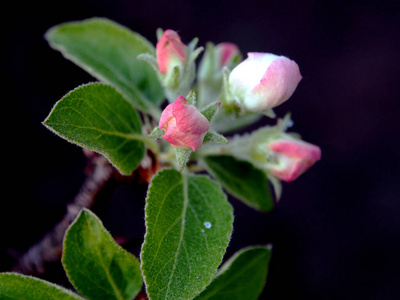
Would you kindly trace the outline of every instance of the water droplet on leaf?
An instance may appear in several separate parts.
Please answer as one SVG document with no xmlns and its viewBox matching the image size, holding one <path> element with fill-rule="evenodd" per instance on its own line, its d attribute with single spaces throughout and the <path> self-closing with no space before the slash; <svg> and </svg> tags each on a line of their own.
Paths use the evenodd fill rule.
<svg viewBox="0 0 400 300">
<path fill-rule="evenodd" d="M 206 229 L 210 229 L 212 226 L 213 225 L 209 222 L 204 222 L 203 224 Z"/>
</svg>

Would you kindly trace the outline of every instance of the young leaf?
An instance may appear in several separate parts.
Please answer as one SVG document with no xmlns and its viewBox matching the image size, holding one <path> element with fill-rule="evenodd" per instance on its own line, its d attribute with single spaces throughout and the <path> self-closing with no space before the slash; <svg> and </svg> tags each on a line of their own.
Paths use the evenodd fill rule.
<svg viewBox="0 0 400 300">
<path fill-rule="evenodd" d="M 67 231 L 64 240 L 64 249 L 62 258 L 62 262 L 70 281 L 78 292 L 89 299 L 133 299 L 138 293 L 142 286 L 142 281 L 139 262 L 135 257 L 126 251 L 115 242 L 112 237 L 104 228 L 101 221 L 89 210 L 83 209 L 74 222 Z"/>
<path fill-rule="evenodd" d="M 150 185 L 146 201 L 146 233 L 141 255 L 141 266 L 149 298 L 153 300 L 160 299 L 191 299 L 201 292 L 209 283 L 215 274 L 224 254 L 232 232 L 232 224 L 233 220 L 232 209 L 220 187 L 208 177 L 182 174 L 172 169 L 163 169 L 153 178 Z"/>
<path fill-rule="evenodd" d="M 271 255 L 271 247 L 255 246 L 243 249 L 234 254 L 221 268 L 212 282 L 195 300 L 206 300 L 210 299 L 219 300 L 252 300 L 256 300 L 262 291 L 265 284 L 268 271 L 268 266 Z"/>
<path fill-rule="evenodd" d="M 141 134 L 141 123 L 138 115 L 134 108 L 113 87 L 99 83 L 94 83 L 81 86 L 71 92 L 58 101 L 43 124 L 55 133 L 71 142 L 94 151 L 104 154 L 111 163 L 123 174 L 130 174 L 137 167 L 144 155 L 145 149 L 144 138 Z"/>
<path fill-rule="evenodd" d="M 205 157 L 204 160 L 207 171 L 222 184 L 226 191 L 249 206 L 255 209 L 266 212 L 270 211 L 274 208 L 274 204 L 268 184 L 267 178 L 264 172 L 258 169 L 249 162 L 239 160 L 231 156 L 225 155 L 214 155 Z"/>
<path fill-rule="evenodd" d="M 78 65 L 100 81 L 110 84 L 123 94 L 137 109 L 151 113 L 155 116 L 159 116 L 158 106 L 164 98 L 163 91 L 156 74 L 150 65 L 135 58 L 140 54 L 145 53 L 155 54 L 155 50 L 153 45 L 141 35 L 105 18 L 92 18 L 86 20 L 61 24 L 51 28 L 46 32 L 45 36 L 51 47 L 61 52 L 65 57 Z"/>
<path fill-rule="evenodd" d="M 50 299 L 65 300 L 84 300 L 80 296 L 62 287 L 40 279 L 29 276 L 22 275 L 14 273 L 0 273 L 0 299 L 5 300 L 23 299 L 36 300 Z"/>
</svg>

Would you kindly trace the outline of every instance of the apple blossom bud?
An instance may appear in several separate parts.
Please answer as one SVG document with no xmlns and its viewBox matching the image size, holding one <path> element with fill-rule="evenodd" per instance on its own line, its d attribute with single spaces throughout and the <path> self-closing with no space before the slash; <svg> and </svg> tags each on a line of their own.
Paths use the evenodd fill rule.
<svg viewBox="0 0 400 300">
<path fill-rule="evenodd" d="M 216 50 L 217 55 L 219 63 L 219 68 L 221 71 L 224 66 L 228 66 L 229 67 L 230 65 L 235 63 L 241 55 L 239 48 L 235 44 L 227 42 L 225 42 L 217 45 L 215 50 Z"/>
<path fill-rule="evenodd" d="M 225 42 L 219 44 L 215 46 L 211 43 L 208 43 L 207 46 L 206 51 L 199 65 L 198 78 L 201 82 L 207 80 L 212 81 L 217 80 L 222 81 L 222 71 L 224 67 L 232 68 L 238 63 L 241 58 L 241 54 L 238 47 L 234 43 Z M 220 86 L 222 82 L 219 82 Z"/>
<path fill-rule="evenodd" d="M 270 170 L 274 176 L 284 181 L 289 182 L 294 180 L 297 178 L 313 165 L 317 161 L 321 159 L 321 151 L 319 147 L 301 140 L 297 140 L 293 138 L 287 137 L 288 138 L 279 139 L 269 143 L 268 148 L 272 151 L 271 156 L 271 161 L 272 159 Z"/>
<path fill-rule="evenodd" d="M 241 60 L 241 54 L 238 47 L 232 43 L 226 42 L 215 45 L 209 41 L 206 46 L 206 50 L 200 62 L 197 75 L 197 79 L 199 94 L 199 103 L 202 105 L 206 105 L 214 101 L 219 100 L 223 85 L 223 69 L 226 68 L 231 69 L 237 65 Z"/>
<path fill-rule="evenodd" d="M 229 92 L 233 97 L 229 100 L 235 99 L 244 110 L 252 112 L 260 112 L 275 107 L 279 105 L 291 97 L 302 77 L 299 70 L 297 63 L 287 57 L 266 53 L 248 53 L 248 58 L 233 69 L 229 76 Z"/>
<path fill-rule="evenodd" d="M 175 101 L 167 106 L 162 113 L 159 124 L 159 129 L 163 129 L 165 133 L 162 137 L 173 146 L 178 148 L 191 149 L 194 151 L 202 145 L 204 137 L 208 131 L 210 127 L 209 121 L 199 112 L 195 106 L 189 105 L 185 97 L 179 96 Z"/>
<path fill-rule="evenodd" d="M 156 51 L 157 61 L 160 73 L 166 74 L 176 66 L 182 66 L 186 61 L 186 56 L 187 46 L 181 42 L 179 35 L 175 31 L 168 29 L 164 33 L 157 43 L 156 47 Z"/>
</svg>

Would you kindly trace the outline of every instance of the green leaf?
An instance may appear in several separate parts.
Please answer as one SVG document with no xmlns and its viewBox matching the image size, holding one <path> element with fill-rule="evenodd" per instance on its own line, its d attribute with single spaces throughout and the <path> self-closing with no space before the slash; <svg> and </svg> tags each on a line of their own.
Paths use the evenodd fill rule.
<svg viewBox="0 0 400 300">
<path fill-rule="evenodd" d="M 155 48 L 149 41 L 139 34 L 127 28 L 105 18 L 92 18 L 81 21 L 64 23 L 53 27 L 46 32 L 45 36 L 51 47 L 61 52 L 67 58 L 85 70 L 100 81 L 110 84 L 123 94 L 137 109 L 152 113 L 154 117 L 159 117 L 158 105 L 164 100 L 163 90 L 155 72 L 149 64 L 135 58 L 142 53 L 155 54 Z"/>
<path fill-rule="evenodd" d="M 62 258 L 62 262 L 69 279 L 78 292 L 89 299 L 133 299 L 141 289 L 142 285 L 142 281 L 139 262 L 135 257 L 126 251 L 115 242 L 112 237 L 104 228 L 101 221 L 89 210 L 83 209 L 74 222 L 67 231 L 64 240 L 64 249 Z"/>
<path fill-rule="evenodd" d="M 150 299 L 191 299 L 200 293 L 209 283 L 216 272 L 228 245 L 232 231 L 233 211 L 219 185 L 214 182 L 206 176 L 189 175 L 181 174 L 171 169 L 165 169 L 158 172 L 151 182 L 146 201 L 146 233 L 141 255 L 141 266 L 146 285 L 147 292 Z"/>
<path fill-rule="evenodd" d="M 99 83 L 94 83 L 81 86 L 71 92 L 58 101 L 47 118 L 43 123 L 46 127 L 67 140 L 78 145 L 103 154 L 123 174 L 130 174 L 138 165 L 144 156 L 145 150 L 145 138 L 141 133 L 141 122 L 137 113 L 133 107 L 113 87 Z"/>
<path fill-rule="evenodd" d="M 205 165 L 208 172 L 222 184 L 226 191 L 249 206 L 255 209 L 266 212 L 273 210 L 274 204 L 273 199 L 270 191 L 267 178 L 264 172 L 258 169 L 249 162 L 239 160 L 229 155 L 212 155 L 204 158 Z"/>
<path fill-rule="evenodd" d="M 261 293 L 265 284 L 268 271 L 268 267 L 271 255 L 271 248 L 268 246 L 255 246 L 243 249 L 234 254 L 221 268 L 212 282 L 199 296 L 194 299 L 199 300 L 205 300 L 209 299 L 220 300 L 252 300 L 256 300 Z"/>
<path fill-rule="evenodd" d="M 5 300 L 25 299 L 34 300 L 52 299 L 57 300 L 84 300 L 80 296 L 62 287 L 40 279 L 29 276 L 22 275 L 14 273 L 0 273 L 0 299 Z"/>
</svg>

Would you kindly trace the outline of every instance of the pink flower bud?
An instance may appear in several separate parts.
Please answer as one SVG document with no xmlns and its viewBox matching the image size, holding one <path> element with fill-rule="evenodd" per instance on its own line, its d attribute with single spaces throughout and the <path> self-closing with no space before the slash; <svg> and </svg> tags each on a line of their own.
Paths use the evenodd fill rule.
<svg viewBox="0 0 400 300">
<path fill-rule="evenodd" d="M 204 56 L 199 65 L 198 76 L 199 81 L 203 84 L 207 80 L 207 88 L 217 88 L 219 93 L 222 83 L 222 73 L 223 67 L 227 67 L 231 69 L 236 65 L 241 58 L 241 54 L 239 49 L 234 43 L 225 42 L 214 46 L 210 42 L 208 45 Z"/>
<path fill-rule="evenodd" d="M 188 104 L 186 98 L 179 96 L 175 101 L 167 106 L 162 113 L 159 125 L 159 129 L 164 129 L 165 131 L 163 138 L 174 146 L 176 147 L 195 150 L 201 146 L 205 135 L 210 127 L 209 121 L 199 112 L 195 106 Z"/>
<path fill-rule="evenodd" d="M 241 105 L 248 111 L 257 112 L 275 107 L 279 105 L 291 97 L 302 77 L 299 70 L 297 63 L 287 57 L 266 53 L 248 53 L 248 58 L 233 69 L 229 77 L 229 85 L 232 94 L 237 97 Z"/>
<path fill-rule="evenodd" d="M 236 57 L 240 56 L 240 51 L 236 44 L 225 42 L 217 45 L 215 48 L 219 61 L 219 69 L 222 69 L 222 67 L 229 65 L 235 58 Z"/>
<path fill-rule="evenodd" d="M 186 60 L 186 52 L 187 46 L 181 42 L 179 35 L 173 30 L 166 30 L 162 36 L 157 43 L 156 47 L 156 51 L 157 61 L 160 73 L 167 74 L 169 70 L 173 67 L 177 65 L 182 65 Z"/>
<path fill-rule="evenodd" d="M 268 148 L 273 151 L 276 162 L 271 169 L 274 176 L 284 181 L 289 182 L 294 180 L 297 178 L 313 165 L 317 161 L 321 159 L 321 151 L 319 147 L 301 140 L 289 139 L 279 139 L 269 144 Z"/>
</svg>

